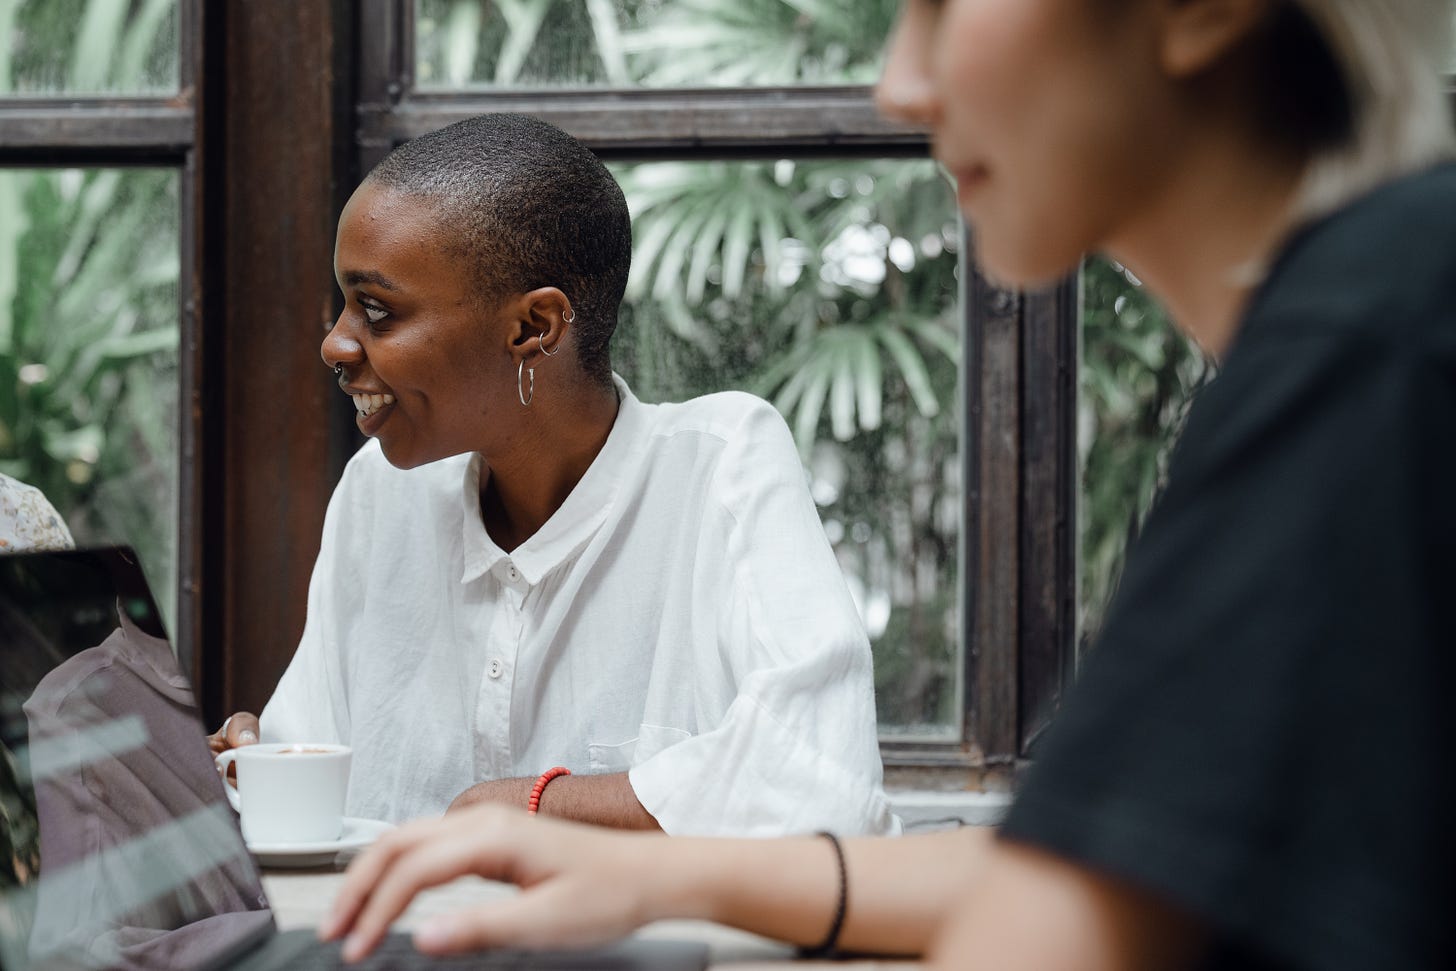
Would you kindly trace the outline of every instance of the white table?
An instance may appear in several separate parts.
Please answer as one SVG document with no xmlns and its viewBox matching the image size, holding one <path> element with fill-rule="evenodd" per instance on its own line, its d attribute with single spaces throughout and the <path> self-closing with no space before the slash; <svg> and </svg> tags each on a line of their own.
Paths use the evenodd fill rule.
<svg viewBox="0 0 1456 971">
<path fill-rule="evenodd" d="M 652 924 L 638 932 L 640 936 L 705 942 L 709 945 L 711 966 L 718 971 L 793 971 L 815 966 L 853 969 L 857 971 L 908 971 L 920 967 L 917 963 L 889 961 L 865 961 L 825 963 L 793 960 L 793 949 L 780 943 L 704 921 L 665 921 Z M 323 921 L 337 893 L 344 875 L 332 868 L 304 870 L 264 870 L 263 883 L 280 929 L 315 928 Z M 395 927 L 409 930 L 428 917 L 517 892 L 512 886 L 470 876 L 420 894 Z"/>
</svg>

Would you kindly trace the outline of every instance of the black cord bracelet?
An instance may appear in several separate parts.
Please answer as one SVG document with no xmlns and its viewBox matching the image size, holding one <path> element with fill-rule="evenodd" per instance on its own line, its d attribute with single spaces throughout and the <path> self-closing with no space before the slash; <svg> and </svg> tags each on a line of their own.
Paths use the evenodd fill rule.
<svg viewBox="0 0 1456 971">
<path fill-rule="evenodd" d="M 806 958 L 822 958 L 830 956 L 835 952 L 837 944 L 846 915 L 848 886 L 847 871 L 843 849 L 839 840 L 832 832 L 820 831 L 815 835 L 823 837 L 831 844 L 836 858 L 839 882 L 838 902 L 830 928 L 823 942 L 815 947 L 799 949 L 799 956 Z"/>
</svg>

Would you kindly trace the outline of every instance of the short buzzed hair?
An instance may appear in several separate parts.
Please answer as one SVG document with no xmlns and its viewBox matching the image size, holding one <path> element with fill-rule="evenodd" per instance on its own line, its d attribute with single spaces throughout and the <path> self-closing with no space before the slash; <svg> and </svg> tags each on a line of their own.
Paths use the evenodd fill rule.
<svg viewBox="0 0 1456 971">
<path fill-rule="evenodd" d="M 577 140 L 548 123 L 520 114 L 489 114 L 461 121 L 398 146 L 367 177 L 375 184 L 425 199 L 438 211 L 445 229 L 455 238 L 450 251 L 464 260 L 483 299 L 493 301 L 548 285 L 565 292 L 576 316 L 571 330 L 581 366 L 591 378 L 610 383 L 609 345 L 627 282 L 631 257 L 631 220 L 622 190 L 601 161 Z"/>
</svg>

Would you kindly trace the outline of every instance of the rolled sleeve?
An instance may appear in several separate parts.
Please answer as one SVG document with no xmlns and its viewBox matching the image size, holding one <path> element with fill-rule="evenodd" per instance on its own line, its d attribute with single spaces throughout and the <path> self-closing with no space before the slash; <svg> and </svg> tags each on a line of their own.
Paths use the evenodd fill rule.
<svg viewBox="0 0 1456 971">
<path fill-rule="evenodd" d="M 722 670 L 736 681 L 736 695 L 716 726 L 657 753 L 642 752 L 629 777 L 641 803 L 669 833 L 776 835 L 824 829 L 850 834 L 899 832 L 899 824 L 884 793 L 876 727 L 871 656 L 867 639 L 807 489 L 801 465 L 784 421 L 771 407 L 758 402 L 729 441 L 713 485 L 714 498 L 721 503 L 727 535 L 710 547 L 725 551 L 732 595 L 720 595 L 716 643 L 703 645 L 698 671 Z"/>
</svg>

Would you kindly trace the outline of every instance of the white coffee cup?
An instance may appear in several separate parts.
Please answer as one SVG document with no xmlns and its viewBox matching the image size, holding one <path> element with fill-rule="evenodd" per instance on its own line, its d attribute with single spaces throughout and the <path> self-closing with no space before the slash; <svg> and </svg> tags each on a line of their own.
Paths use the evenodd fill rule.
<svg viewBox="0 0 1456 971">
<path fill-rule="evenodd" d="M 225 776 L 228 765 L 236 763 L 237 788 L 224 784 L 229 800 L 240 815 L 243 835 L 249 844 L 282 844 L 330 842 L 340 838 L 351 757 L 349 746 L 320 743 L 264 744 L 231 749 L 216 756 L 217 767 Z"/>
</svg>

